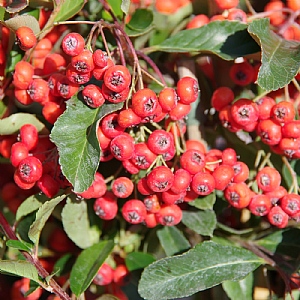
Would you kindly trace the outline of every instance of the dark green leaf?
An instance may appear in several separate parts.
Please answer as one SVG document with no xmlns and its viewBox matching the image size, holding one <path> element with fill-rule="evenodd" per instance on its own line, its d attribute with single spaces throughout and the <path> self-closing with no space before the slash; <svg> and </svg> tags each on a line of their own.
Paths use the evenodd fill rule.
<svg viewBox="0 0 300 300">
<path fill-rule="evenodd" d="M 212 237 L 213 233 L 213 232 L 216 227 L 217 222 L 215 212 L 213 211 L 207 210 L 205 211 L 192 212 L 190 211 L 183 211 L 182 222 L 186 226 L 194 231 L 199 234 Z"/>
<path fill-rule="evenodd" d="M 10 273 L 10 274 L 28 278 L 36 282 L 39 282 L 39 279 L 38 272 L 34 265 L 26 261 L 11 261 L 1 260 L 0 263 L 0 272 Z"/>
<path fill-rule="evenodd" d="M 100 267 L 113 249 L 114 245 L 113 241 L 102 241 L 82 251 L 78 257 L 72 269 L 70 276 L 70 287 L 73 293 L 78 296 L 84 292 L 88 288 L 98 271 Z"/>
<path fill-rule="evenodd" d="M 181 231 L 174 226 L 166 226 L 156 232 L 159 239 L 160 243 L 167 255 L 168 256 L 174 255 L 174 254 L 182 252 L 190 248 L 190 244 Z"/>
<path fill-rule="evenodd" d="M 259 71 L 257 83 L 264 89 L 268 91 L 275 90 L 283 87 L 293 79 L 298 72 L 300 65 L 300 43 L 295 41 L 288 41 L 282 38 L 270 30 L 270 26 L 269 19 L 258 19 L 249 24 L 248 31 L 259 40 L 261 46 L 262 54 L 261 60 L 262 64 Z"/>
<path fill-rule="evenodd" d="M 269 235 L 263 238 L 256 241 L 255 243 L 260 246 L 268 250 L 273 254 L 280 254 L 285 255 L 289 257 L 296 258 L 299 256 L 300 250 L 300 229 L 296 228 L 292 228 L 290 229 L 280 230 Z"/>
<path fill-rule="evenodd" d="M 13 134 L 18 132 L 21 127 L 25 124 L 31 124 L 35 126 L 39 132 L 45 129 L 45 125 L 38 120 L 35 116 L 35 115 L 27 113 L 17 113 L 10 115 L 10 116 L 0 120 L 0 135 L 8 135 Z"/>
<path fill-rule="evenodd" d="M 245 249 L 217 244 L 209 241 L 199 244 L 193 249 L 184 254 L 159 260 L 148 266 L 143 272 L 140 280 L 138 289 L 141 296 L 146 299 L 151 300 L 161 299 L 159 300 L 185 297 L 191 295 L 199 291 L 204 290 L 217 285 L 227 280 L 240 280 L 261 265 L 264 261 Z"/>
<path fill-rule="evenodd" d="M 22 251 L 31 252 L 33 245 L 30 244 L 24 241 L 14 240 L 8 240 L 6 243 L 7 246 L 13 248 L 17 249 Z"/>
<path fill-rule="evenodd" d="M 239 281 L 226 281 L 222 283 L 222 286 L 226 293 L 228 297 L 232 300 L 240 299 L 247 300 L 251 300 L 253 299 L 252 295 L 253 293 L 253 272 L 252 272 L 243 279 Z"/>
<path fill-rule="evenodd" d="M 39 288 L 41 288 L 39 284 L 36 282 L 31 280 L 30 283 L 30 285 L 28 291 L 26 291 L 26 294 L 25 292 L 24 297 L 27 297 L 32 293 Z M 31 298 L 30 296 L 29 299 Z"/>
<path fill-rule="evenodd" d="M 58 119 L 55 124 L 50 135 L 51 139 L 57 146 L 59 153 L 59 162 L 63 173 L 70 182 L 72 183 L 74 192 L 82 192 L 88 188 L 93 182 L 95 173 L 98 167 L 100 158 L 100 148 L 96 133 L 98 121 L 106 115 L 119 109 L 123 106 L 123 103 L 115 104 L 105 104 L 101 107 L 97 109 L 91 109 L 75 96 L 67 102 L 67 109 Z"/>
<path fill-rule="evenodd" d="M 46 196 L 40 195 L 32 195 L 21 203 L 21 204 L 18 208 L 16 215 L 16 221 L 18 221 L 25 216 L 39 209 L 46 200 L 47 199 Z"/>
<path fill-rule="evenodd" d="M 126 33 L 130 36 L 138 36 L 143 34 L 147 32 L 152 29 L 153 18 L 153 14 L 152 11 L 145 9 L 137 9 L 132 16 L 130 22 L 127 24 L 125 29 Z"/>
<path fill-rule="evenodd" d="M 59 0 L 59 5 L 56 6 L 54 10 L 55 10 L 56 14 L 54 20 L 54 22 L 64 21 L 69 19 L 78 13 L 82 8 L 85 2 L 84 0 L 61 0 L 60 2 Z"/>
<path fill-rule="evenodd" d="M 225 21 L 213 21 L 199 28 L 181 31 L 159 44 L 145 50 L 150 52 L 154 51 L 173 52 L 181 53 L 188 52 L 198 53 L 215 54 L 226 60 L 230 60 L 237 57 L 257 52 L 261 49 L 246 31 L 247 25 L 239 22 Z"/>
<path fill-rule="evenodd" d="M 122 0 L 121 8 L 123 12 L 123 13 L 127 15 L 129 12 L 130 4 L 130 0 Z"/>
<path fill-rule="evenodd" d="M 129 271 L 132 271 L 145 268 L 147 266 L 155 261 L 155 258 L 151 254 L 140 252 L 132 252 L 127 255 L 125 261 L 127 267 Z"/>
<path fill-rule="evenodd" d="M 60 276 L 66 272 L 64 271 L 69 271 L 70 264 L 69 266 L 68 262 L 69 263 L 72 256 L 70 253 L 68 253 L 60 258 L 56 261 L 54 266 L 53 269 L 53 274 L 54 272 L 56 276 Z"/>
<path fill-rule="evenodd" d="M 58 204 L 63 200 L 64 200 L 66 196 L 62 195 L 55 198 L 44 203 L 38 210 L 36 214 L 36 218 L 35 220 L 30 227 L 30 229 L 28 233 L 28 236 L 33 243 L 38 244 L 41 232 L 45 225 L 48 219 L 52 213 L 57 204 Z"/>
<path fill-rule="evenodd" d="M 216 196 L 215 192 L 212 193 L 204 197 L 200 197 L 193 201 L 187 203 L 190 205 L 202 210 L 211 209 L 209 210 L 213 209 L 213 205 L 214 205 L 216 200 Z"/>
<path fill-rule="evenodd" d="M 67 234 L 72 241 L 79 247 L 84 249 L 89 247 L 93 244 L 99 240 L 99 235 L 93 237 L 90 232 L 91 231 L 88 213 L 87 205 L 86 201 L 76 200 L 75 197 L 69 197 L 62 211 L 62 221 L 64 229 Z"/>
</svg>

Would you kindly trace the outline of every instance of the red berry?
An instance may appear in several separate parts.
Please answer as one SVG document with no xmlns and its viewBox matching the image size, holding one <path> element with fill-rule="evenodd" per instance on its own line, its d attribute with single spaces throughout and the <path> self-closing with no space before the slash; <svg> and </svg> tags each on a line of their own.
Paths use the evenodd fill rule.
<svg viewBox="0 0 300 300">
<path fill-rule="evenodd" d="M 140 169 L 148 169 L 152 163 L 153 163 L 157 156 L 149 149 L 146 143 L 137 143 L 139 144 L 135 144 L 133 158 L 132 156 L 131 161 L 134 165 L 135 166 Z"/>
<path fill-rule="evenodd" d="M 159 166 L 155 168 L 148 174 L 147 179 L 147 184 L 153 192 L 162 192 L 166 191 L 170 189 L 174 181 L 174 175 L 171 170 L 167 167 L 163 166 Z"/>
<path fill-rule="evenodd" d="M 266 96 L 261 98 L 256 102 L 258 107 L 258 119 L 263 120 L 269 119 L 271 114 L 271 110 L 272 108 L 276 103 L 274 99 L 270 97 Z"/>
<path fill-rule="evenodd" d="M 174 226 L 178 224 L 181 221 L 182 217 L 182 211 L 179 206 L 175 205 L 177 204 L 174 204 L 170 205 L 163 205 L 159 211 L 159 212 L 156 213 L 156 218 L 159 224 L 166 226 Z"/>
<path fill-rule="evenodd" d="M 122 209 L 122 214 L 125 220 L 130 223 L 133 224 L 138 224 L 143 222 L 147 214 L 147 211 L 145 206 L 143 202 L 137 199 L 133 199 L 126 201 Z"/>
<path fill-rule="evenodd" d="M 241 63 L 236 63 L 232 65 L 229 71 L 229 76 L 234 83 L 241 86 L 245 86 L 253 82 L 255 77 L 255 73 L 254 69 L 252 65 L 246 61 L 245 61 Z"/>
<path fill-rule="evenodd" d="M 145 205 L 146 209 L 148 213 L 157 213 L 159 211 L 161 207 L 160 200 L 157 194 L 153 194 L 151 195 L 147 195 L 149 196 L 145 197 L 143 201 Z"/>
<path fill-rule="evenodd" d="M 272 207 L 271 199 L 267 196 L 262 194 L 260 194 L 252 197 L 248 207 L 252 214 L 259 216 L 263 216 L 267 215 L 270 211 Z"/>
<path fill-rule="evenodd" d="M 122 161 L 130 159 L 133 155 L 134 151 L 134 139 L 127 133 L 122 133 L 111 140 L 110 147 L 111 152 L 113 156 L 117 159 Z"/>
<path fill-rule="evenodd" d="M 138 90 L 133 96 L 132 99 L 132 108 L 135 113 L 139 116 L 143 118 L 153 115 L 156 110 L 159 103 L 156 95 L 155 92 L 150 89 L 146 88 Z"/>
<path fill-rule="evenodd" d="M 20 61 L 16 63 L 14 72 L 13 77 L 13 83 L 16 88 L 21 89 L 27 89 L 31 81 L 34 74 L 34 70 L 33 66 L 29 63 L 25 61 Z"/>
<path fill-rule="evenodd" d="M 65 36 L 62 41 L 62 48 L 64 52 L 68 55 L 73 56 L 75 56 L 81 53 L 84 49 L 85 43 L 84 39 L 79 33 L 73 32 L 74 33 L 70 33 Z"/>
<path fill-rule="evenodd" d="M 174 148 L 174 140 L 172 134 L 169 133 L 164 130 L 154 130 L 149 136 L 147 141 L 147 145 L 148 147 L 153 153 L 158 154 L 163 154 L 169 151 L 169 149 L 173 146 Z"/>
<path fill-rule="evenodd" d="M 115 179 L 112 184 L 112 191 L 116 197 L 121 198 L 125 198 L 129 197 L 132 193 L 134 188 L 134 184 L 133 183 L 129 178 L 125 177 L 120 177 L 116 179 Z"/>
<path fill-rule="evenodd" d="M 257 183 L 259 188 L 263 191 L 265 192 L 269 192 L 274 190 L 280 186 L 281 180 L 281 176 L 279 172 L 275 169 L 271 167 L 265 167 L 257 173 L 256 178 Z"/>
<path fill-rule="evenodd" d="M 269 119 L 265 120 L 262 120 L 258 122 L 257 129 L 257 133 L 261 138 L 261 139 L 265 144 L 270 145 L 275 145 L 279 143 L 282 137 L 281 130 L 281 126 L 277 124 L 273 121 Z"/>
<path fill-rule="evenodd" d="M 85 49 L 77 55 L 71 58 L 71 66 L 79 73 L 87 73 L 91 72 L 94 68 L 93 56 L 92 52 L 86 49 Z"/>
<path fill-rule="evenodd" d="M 293 194 L 287 194 L 280 199 L 280 206 L 283 210 L 286 213 L 290 216 L 292 217 L 296 215 L 300 212 L 300 196 L 297 194 L 291 193 Z"/>
<path fill-rule="evenodd" d="M 105 99 L 110 102 L 113 103 L 120 103 L 125 101 L 128 97 L 130 89 L 127 87 L 123 90 L 119 92 L 116 92 L 110 89 L 103 83 L 102 86 L 102 93 Z"/>
<path fill-rule="evenodd" d="M 118 118 L 118 123 L 121 127 L 125 128 L 132 127 L 141 123 L 142 120 L 140 116 L 139 116 L 130 108 L 126 109 L 122 109 L 119 113 Z"/>
<path fill-rule="evenodd" d="M 48 99 L 49 92 L 50 92 L 47 81 L 44 80 L 40 78 L 37 78 L 32 80 L 27 89 L 27 91 L 30 97 L 33 101 L 38 102 L 42 104 L 46 102 Z"/>
<path fill-rule="evenodd" d="M 271 199 L 271 203 L 274 205 L 284 196 L 287 194 L 287 190 L 282 186 L 280 186 L 274 190 L 269 192 L 267 192 L 263 193 Z"/>
<path fill-rule="evenodd" d="M 32 29 L 28 27 L 24 26 L 22 26 L 17 29 L 15 33 L 16 35 L 16 37 L 17 43 L 22 50 L 26 51 L 32 48 L 36 44 L 37 40 L 35 35 Z"/>
<path fill-rule="evenodd" d="M 180 120 L 187 116 L 191 110 L 191 105 L 189 104 L 184 104 L 180 102 L 178 102 L 176 106 L 169 112 L 169 116 L 171 120 L 176 121 Z"/>
<path fill-rule="evenodd" d="M 179 101 L 183 104 L 190 104 L 196 101 L 200 93 L 198 83 L 196 79 L 187 76 L 180 79 L 177 83 L 177 94 L 179 98 Z"/>
<path fill-rule="evenodd" d="M 29 151 L 34 149 L 37 146 L 38 142 L 38 132 L 35 126 L 31 124 L 25 124 L 20 128 L 20 132 L 19 137 L 20 137 L 20 141 L 26 145 Z"/>
<path fill-rule="evenodd" d="M 226 165 L 220 165 L 213 171 L 212 176 L 214 177 L 215 181 L 215 189 L 220 190 L 224 190 L 232 180 L 234 176 L 234 171 L 232 166 Z"/>
<path fill-rule="evenodd" d="M 97 198 L 94 203 L 94 210 L 96 214 L 100 218 L 104 220 L 111 220 L 115 218 L 117 214 L 118 210 L 118 205 L 114 195 L 112 193 L 108 192 L 106 194 L 101 197 Z"/>
<path fill-rule="evenodd" d="M 234 149 L 230 148 L 227 148 L 223 150 L 222 155 L 222 164 L 230 165 L 234 165 L 237 161 L 237 157 L 236 152 Z"/>
<path fill-rule="evenodd" d="M 270 115 L 272 120 L 277 123 L 281 124 L 282 123 L 290 122 L 290 121 L 294 120 L 295 116 L 295 111 L 293 103 L 288 101 L 283 101 L 276 104 L 272 107 Z"/>
<path fill-rule="evenodd" d="M 84 72 L 78 72 L 71 64 L 67 67 L 66 72 L 66 76 L 70 82 L 71 82 L 78 85 L 84 84 L 88 82 L 90 80 L 91 76 L 91 72 L 87 72 L 83 73 Z"/>
<path fill-rule="evenodd" d="M 232 90 L 230 88 L 226 87 L 218 87 L 213 93 L 211 100 L 211 106 L 215 108 L 218 112 L 219 111 L 226 106 L 232 103 L 234 99 L 234 94 Z"/>
<path fill-rule="evenodd" d="M 17 170 L 16 170 L 22 180 L 27 183 L 33 183 L 40 179 L 42 175 L 43 169 L 42 162 L 41 164 L 40 160 L 33 156 L 29 156 L 25 158 L 19 163 Z"/>
<path fill-rule="evenodd" d="M 279 228 L 285 228 L 288 224 L 289 215 L 285 213 L 280 206 L 276 206 L 272 208 L 271 209 L 267 216 L 268 219 L 271 224 Z"/>
<path fill-rule="evenodd" d="M 230 9 L 235 7 L 239 4 L 239 0 L 214 0 L 218 7 L 222 10 Z"/>
<path fill-rule="evenodd" d="M 180 168 L 174 172 L 174 181 L 172 186 L 171 189 L 174 193 L 179 193 L 187 191 L 189 187 L 192 177 L 190 173 L 187 170 Z"/>
<path fill-rule="evenodd" d="M 94 283 L 101 286 L 108 285 L 113 281 L 114 271 L 111 266 L 106 263 L 103 263 L 101 267 L 99 269 L 96 275 L 93 280 L 93 284 Z"/>
<path fill-rule="evenodd" d="M 178 96 L 174 88 L 166 87 L 159 93 L 158 99 L 159 103 L 164 111 L 168 112 L 174 108 L 175 108 L 176 105 L 178 100 Z"/>
<path fill-rule="evenodd" d="M 125 128 L 119 126 L 117 119 L 118 119 L 118 113 L 112 113 L 107 115 L 102 119 L 102 120 L 100 124 L 102 131 L 107 137 L 112 139 L 113 138 L 121 134 L 125 131 Z"/>
<path fill-rule="evenodd" d="M 37 181 L 37 185 L 41 191 L 42 192 L 49 198 L 53 198 L 59 191 L 60 186 L 58 181 L 55 180 L 51 175 L 47 174 L 43 174 L 41 178 Z"/>
<path fill-rule="evenodd" d="M 202 196 L 208 195 L 214 191 L 215 187 L 215 181 L 214 177 L 210 174 L 208 173 L 200 172 L 196 174 L 193 177 L 191 185 L 192 190 L 199 195 Z"/>
<path fill-rule="evenodd" d="M 114 271 L 113 278 L 114 284 L 115 282 L 118 286 L 122 286 L 128 283 L 129 278 L 128 278 L 130 274 L 128 269 L 127 268 L 124 264 L 119 264 Z"/>
<path fill-rule="evenodd" d="M 249 169 L 247 165 L 244 162 L 238 161 L 231 167 L 233 167 L 234 173 L 233 182 L 238 183 L 238 182 L 242 182 L 246 181 L 249 177 Z"/>
<path fill-rule="evenodd" d="M 249 187 L 244 183 L 243 182 L 241 183 L 233 183 L 231 184 L 225 189 L 224 194 L 225 199 L 234 207 L 240 209 L 247 207 L 249 204 L 251 199 L 250 195 L 251 195 Z"/>
<path fill-rule="evenodd" d="M 300 120 L 292 120 L 292 121 L 284 123 L 281 129 L 282 131 L 282 137 L 285 138 L 291 138 L 296 139 L 300 137 Z"/>
<path fill-rule="evenodd" d="M 106 87 L 113 91 L 117 93 L 119 93 L 129 87 L 129 86 L 131 82 L 131 75 L 129 71 L 126 66 L 120 65 L 115 65 L 108 68 L 105 73 L 104 76 L 103 80 Z"/>
<path fill-rule="evenodd" d="M 97 49 L 97 50 L 93 52 L 93 60 L 96 67 L 103 68 L 107 66 L 108 57 L 107 53 L 99 49 Z"/>
<path fill-rule="evenodd" d="M 29 151 L 27 145 L 21 142 L 17 142 L 13 144 L 11 148 L 11 153 L 10 158 L 11 162 L 14 167 L 17 167 L 22 160 L 28 156 Z"/>
<path fill-rule="evenodd" d="M 191 149 L 183 153 L 181 157 L 180 158 L 180 164 L 182 168 L 186 170 L 191 174 L 195 174 L 201 171 L 205 166 L 205 155 L 201 152 L 199 150 Z"/>
<path fill-rule="evenodd" d="M 87 105 L 93 108 L 97 108 L 103 105 L 105 101 L 104 97 L 100 88 L 97 86 L 93 84 L 88 84 L 83 88 L 82 93 L 83 99 Z"/>
</svg>

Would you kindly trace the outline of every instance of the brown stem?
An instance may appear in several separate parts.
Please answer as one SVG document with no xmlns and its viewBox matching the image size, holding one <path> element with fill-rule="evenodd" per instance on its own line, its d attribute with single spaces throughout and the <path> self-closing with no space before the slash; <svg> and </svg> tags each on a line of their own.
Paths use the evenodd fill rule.
<svg viewBox="0 0 300 300">
<path fill-rule="evenodd" d="M 20 251 L 27 261 L 34 265 L 38 272 L 40 276 L 44 279 L 50 275 L 44 268 L 38 259 L 35 258 L 31 256 L 31 254 L 25 251 Z M 0 213 L 0 225 L 5 233 L 6 237 L 12 240 L 18 240 L 18 239 L 15 233 L 2 213 L 1 211 Z M 52 277 L 49 281 L 50 290 L 63 300 L 71 300 L 71 299 L 68 295 L 58 284 Z"/>
</svg>

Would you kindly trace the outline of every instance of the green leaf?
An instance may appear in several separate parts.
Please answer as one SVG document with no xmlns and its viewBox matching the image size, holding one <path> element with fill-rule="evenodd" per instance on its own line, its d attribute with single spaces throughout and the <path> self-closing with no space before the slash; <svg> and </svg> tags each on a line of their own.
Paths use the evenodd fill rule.
<svg viewBox="0 0 300 300">
<path fill-rule="evenodd" d="M 122 0 L 107 0 L 107 1 L 109 4 L 113 12 L 117 17 L 122 18 L 123 16 L 123 12 L 121 8 L 122 2 Z"/>
<path fill-rule="evenodd" d="M 40 31 L 39 23 L 36 18 L 28 14 L 24 15 L 16 15 L 16 16 L 5 21 L 5 25 L 10 29 L 13 31 L 15 31 L 20 27 L 25 26 L 31 28 L 35 35 L 38 35 Z"/>
<path fill-rule="evenodd" d="M 273 254 L 279 254 L 288 256 L 296 259 L 299 255 L 300 251 L 300 229 L 296 228 L 292 228 L 290 229 L 280 230 L 273 233 L 263 238 L 254 242 L 258 245 L 265 248 Z"/>
<path fill-rule="evenodd" d="M 18 221 L 22 218 L 39 209 L 46 200 L 49 200 L 43 195 L 32 195 L 22 202 L 18 209 L 16 213 L 16 221 Z"/>
<path fill-rule="evenodd" d="M 155 261 L 155 258 L 151 254 L 140 252 L 131 252 L 126 256 L 125 261 L 127 267 L 129 271 L 132 271 L 145 268 L 147 266 Z"/>
<path fill-rule="evenodd" d="M 192 212 L 190 211 L 183 211 L 182 222 L 186 226 L 194 231 L 199 234 L 212 237 L 213 236 L 213 232 L 216 227 L 217 222 L 215 212 L 213 211 L 207 210 L 205 211 Z"/>
<path fill-rule="evenodd" d="M 72 256 L 70 253 L 68 253 L 57 260 L 54 265 L 53 270 L 53 274 L 54 272 L 56 276 L 60 276 L 65 273 L 66 269 L 69 269 L 70 265 L 70 260 Z"/>
<path fill-rule="evenodd" d="M 90 225 L 88 213 L 87 205 L 86 201 L 76 200 L 74 196 L 68 198 L 66 203 L 62 211 L 62 221 L 64 229 L 67 234 L 72 241 L 79 247 L 84 249 L 89 247 L 93 244 L 99 240 L 99 235 L 93 238 L 90 232 Z"/>
<path fill-rule="evenodd" d="M 142 297 L 149 300 L 178 298 L 189 296 L 195 293 L 217 285 L 227 280 L 240 280 L 265 262 L 249 251 L 241 248 L 226 246 L 208 241 L 197 245 L 195 248 L 181 255 L 165 258 L 153 263 L 143 271 L 139 284 L 138 291 Z"/>
<path fill-rule="evenodd" d="M 31 252 L 33 245 L 31 245 L 31 244 L 24 241 L 14 240 L 8 240 L 6 243 L 7 246 L 12 248 L 17 249 L 22 251 Z"/>
<path fill-rule="evenodd" d="M 99 165 L 100 155 L 100 148 L 96 133 L 99 120 L 108 114 L 120 109 L 123 105 L 123 103 L 113 104 L 105 104 L 97 109 L 91 109 L 75 96 L 73 96 L 67 103 L 67 109 L 58 119 L 54 125 L 50 137 L 57 147 L 59 152 L 59 162 L 63 173 L 70 182 L 72 183 L 74 192 L 84 192 L 93 182 L 95 173 Z"/>
<path fill-rule="evenodd" d="M 8 58 L 6 64 L 5 74 L 12 72 L 15 70 L 15 66 L 17 62 L 19 62 L 22 58 L 22 54 L 17 51 L 13 50 L 9 52 Z"/>
<path fill-rule="evenodd" d="M 122 0 L 121 7 L 121 11 L 122 9 L 123 13 L 127 15 L 129 12 L 130 4 L 130 0 Z"/>
<path fill-rule="evenodd" d="M 35 126 L 39 132 L 43 131 L 45 129 L 45 125 L 38 120 L 35 116 L 35 115 L 27 113 L 15 113 L 6 118 L 0 120 L 0 135 L 8 135 L 13 134 L 18 132 L 21 127 L 25 124 L 31 124 Z"/>
<path fill-rule="evenodd" d="M 237 57 L 257 52 L 261 49 L 246 30 L 247 25 L 239 22 L 227 21 L 213 21 L 199 28 L 181 31 L 159 44 L 146 49 L 146 52 L 158 51 L 182 53 L 187 52 L 207 54 L 215 54 L 226 60 L 234 59 Z"/>
<path fill-rule="evenodd" d="M 88 288 L 98 271 L 100 267 L 113 249 L 114 245 L 113 241 L 107 240 L 109 241 L 103 241 L 96 244 L 82 251 L 78 257 L 71 271 L 70 278 L 70 287 L 72 292 L 77 296 L 81 294 Z"/>
<path fill-rule="evenodd" d="M 4 20 L 5 12 L 6 12 L 4 7 L 0 7 L 0 21 L 3 21 Z"/>
<path fill-rule="evenodd" d="M 253 299 L 252 295 L 253 293 L 253 272 L 252 272 L 243 279 L 239 281 L 225 281 L 221 284 L 226 293 L 228 297 L 232 300 L 240 299 L 247 300 L 251 300 Z"/>
<path fill-rule="evenodd" d="M 170 256 L 188 249 L 190 248 L 190 244 L 181 231 L 174 226 L 166 226 L 156 232 L 161 245 L 168 257 L 169 256 Z"/>
<path fill-rule="evenodd" d="M 194 200 L 195 201 L 188 202 L 188 204 L 202 210 L 209 210 L 213 209 L 213 207 L 215 203 L 216 199 L 216 195 L 215 192 L 212 193 L 204 197 L 201 197 Z"/>
<path fill-rule="evenodd" d="M 130 36 L 139 36 L 144 34 L 153 28 L 151 25 L 152 25 L 153 21 L 153 12 L 147 9 L 137 9 L 132 16 L 130 22 L 126 25 L 125 29 L 126 33 Z"/>
<path fill-rule="evenodd" d="M 56 13 L 54 20 L 54 22 L 64 21 L 69 19 L 75 15 L 79 12 L 80 12 L 85 3 L 85 1 L 83 0 L 63 0 L 59 1 L 56 1 L 59 3 L 54 9 L 54 10 Z"/>
<path fill-rule="evenodd" d="M 1 260 L 0 263 L 0 272 L 10 273 L 10 274 L 28 278 L 36 282 L 39 282 L 39 279 L 38 272 L 34 265 L 26 261 L 11 261 Z"/>
<path fill-rule="evenodd" d="M 292 181 L 293 183 L 293 177 L 290 170 L 287 166 L 286 164 L 283 164 L 282 170 L 282 174 L 285 181 L 288 186 L 289 186 Z M 300 183 L 300 161 L 298 160 L 289 161 L 290 165 L 295 172 L 297 176 L 297 180 L 299 185 Z"/>
<path fill-rule="evenodd" d="M 269 19 L 258 19 L 249 24 L 248 31 L 257 39 L 258 39 L 261 46 L 262 54 L 261 60 L 262 64 L 259 71 L 257 83 L 264 89 L 268 91 L 275 90 L 283 87 L 293 79 L 298 72 L 300 65 L 300 43 L 295 41 L 288 41 L 282 38 L 272 31 L 270 29 L 270 24 Z"/>
<path fill-rule="evenodd" d="M 57 204 L 58 204 L 63 200 L 65 199 L 66 195 L 62 195 L 55 198 L 44 203 L 38 210 L 36 214 L 36 218 L 35 220 L 30 227 L 30 229 L 28 233 L 28 236 L 30 239 L 34 244 L 38 244 L 41 232 L 44 227 L 46 222 L 52 213 Z"/>
</svg>

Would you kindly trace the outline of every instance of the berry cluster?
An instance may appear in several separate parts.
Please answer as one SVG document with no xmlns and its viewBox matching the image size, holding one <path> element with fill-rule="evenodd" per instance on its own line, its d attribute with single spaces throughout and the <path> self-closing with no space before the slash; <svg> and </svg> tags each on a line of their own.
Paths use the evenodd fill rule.
<svg viewBox="0 0 300 300">
<path fill-rule="evenodd" d="M 263 97 L 254 102 L 251 99 L 241 98 L 234 101 L 234 94 L 232 90 L 227 87 L 220 87 L 214 91 L 211 100 L 211 104 L 219 113 L 219 118 L 223 126 L 232 132 L 236 132 L 242 130 L 249 132 L 255 131 L 260 138 L 262 142 L 270 146 L 271 150 L 277 154 L 284 155 L 292 159 L 296 159 L 300 157 L 299 147 L 300 145 L 300 121 L 295 119 L 296 115 L 294 104 L 290 101 L 283 101 L 276 103 L 274 99 L 268 96 Z"/>
</svg>

